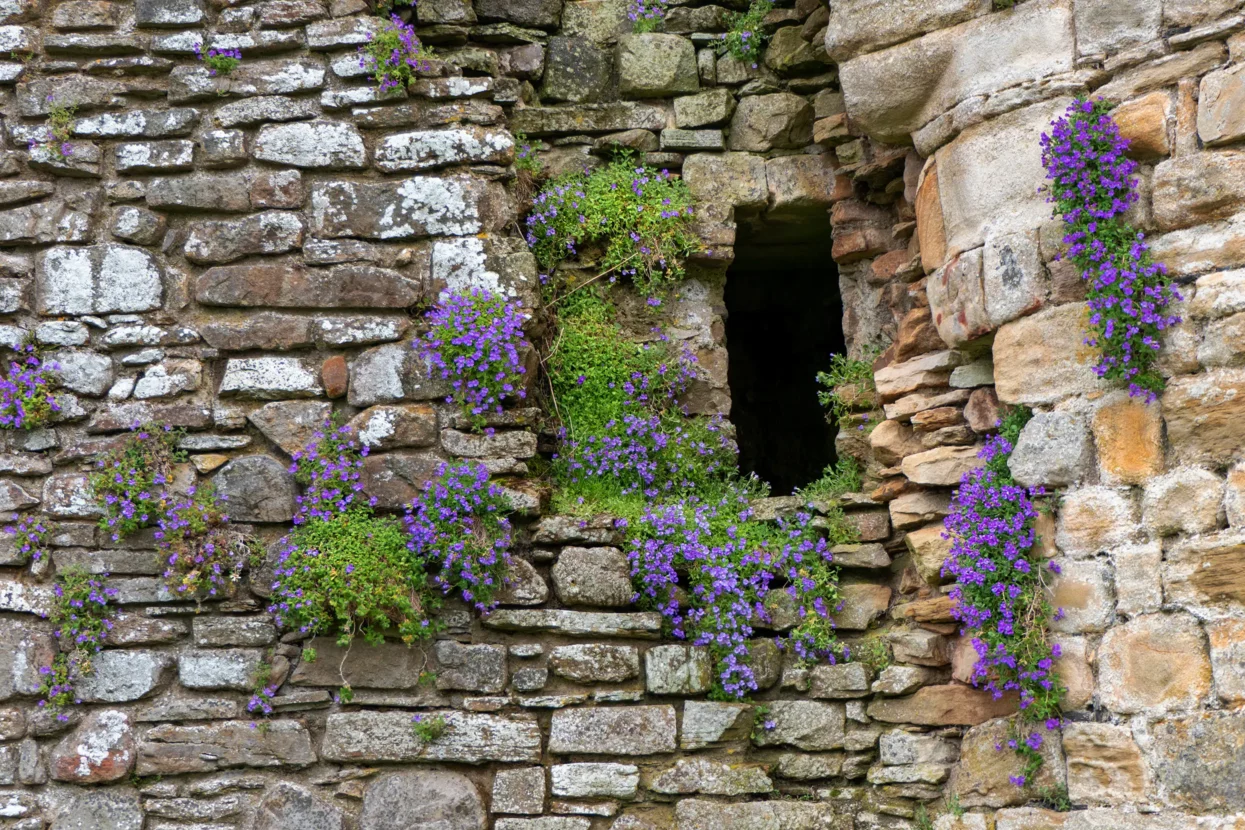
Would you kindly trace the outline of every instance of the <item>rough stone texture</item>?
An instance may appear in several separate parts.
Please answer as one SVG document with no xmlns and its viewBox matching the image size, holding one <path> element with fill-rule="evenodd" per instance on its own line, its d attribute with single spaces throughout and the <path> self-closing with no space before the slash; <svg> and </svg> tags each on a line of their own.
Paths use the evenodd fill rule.
<svg viewBox="0 0 1245 830">
<path fill-rule="evenodd" d="M 1064 783 L 1064 767 L 1062 749 L 1058 740 L 1046 739 L 1040 751 L 1044 761 L 1038 773 L 1021 788 L 1010 779 L 1020 774 L 1024 766 L 1024 759 L 1012 752 L 1000 752 L 997 746 L 1007 741 L 1013 734 L 1013 728 L 1007 719 L 996 719 L 974 727 L 966 733 L 960 747 L 961 756 L 955 770 L 952 789 L 963 806 L 968 807 L 983 806 L 998 807 L 1025 803 L 1042 789 L 1051 789 Z"/>
<path fill-rule="evenodd" d="M 487 761 L 534 762 L 539 760 L 541 744 L 539 725 L 529 716 L 510 717 L 453 711 L 442 713 L 447 725 L 442 737 L 426 744 L 412 732 L 409 715 L 398 712 L 365 712 L 331 714 L 328 719 L 321 753 L 326 759 L 341 761 L 409 761 L 420 760 L 475 764 Z"/>
<path fill-rule="evenodd" d="M 569 605 L 620 607 L 631 604 L 634 591 L 631 583 L 630 568 L 625 555 L 620 550 L 613 548 L 587 548 L 567 547 L 562 550 L 552 570 L 555 589 L 561 601 Z"/>
<path fill-rule="evenodd" d="M 340 808 L 316 795 L 312 790 L 287 782 L 280 782 L 268 789 L 257 808 L 255 822 L 257 828 L 269 830 L 343 830 L 343 813 Z"/>
<path fill-rule="evenodd" d="M 447 830 L 484 830 L 487 818 L 483 803 L 475 784 L 463 774 L 445 771 L 409 771 L 388 774 L 374 780 L 365 789 L 360 822 L 370 830 L 397 830 L 415 827 L 435 827 Z"/>
<path fill-rule="evenodd" d="M 1104 704 L 1112 711 L 1126 714 L 1145 711 L 1164 712 L 1184 710 L 1196 705 L 1211 691 L 1211 667 L 1204 636 L 1195 619 L 1185 614 L 1142 616 L 1107 632 L 1100 647 L 1099 664 L 1100 694 Z"/>
<path fill-rule="evenodd" d="M 51 777 L 55 780 L 86 784 L 104 783 L 121 779 L 128 776 L 135 762 L 136 746 L 129 719 L 125 713 L 115 710 L 102 710 L 89 716 L 55 746 L 49 758 Z"/>
<path fill-rule="evenodd" d="M 1072 723 L 1065 726 L 1063 732 L 1063 749 L 1067 759 L 1069 796 L 1080 803 L 1110 804 L 1121 800 L 1142 801 L 1149 786 L 1150 773 L 1147 765 L 1128 727 L 1102 723 Z"/>
<path fill-rule="evenodd" d="M 648 755 L 673 752 L 676 745 L 675 712 L 670 706 L 643 706 L 639 707 L 617 708 L 565 709 L 554 712 L 549 732 L 549 751 L 555 753 L 569 753 L 623 755 Z"/>
<path fill-rule="evenodd" d="M 1008 463 L 1012 475 L 1020 484 L 1030 487 L 1040 486 L 1051 488 L 1079 483 L 1090 473 L 1094 458 L 1088 423 L 1084 416 L 1075 412 L 1036 413 L 1022 431 Z"/>
<path fill-rule="evenodd" d="M 227 463 L 213 478 L 218 495 L 226 502 L 231 518 L 239 521 L 284 522 L 293 518 L 295 493 L 292 478 L 283 465 L 268 456 L 247 456 Z"/>
</svg>

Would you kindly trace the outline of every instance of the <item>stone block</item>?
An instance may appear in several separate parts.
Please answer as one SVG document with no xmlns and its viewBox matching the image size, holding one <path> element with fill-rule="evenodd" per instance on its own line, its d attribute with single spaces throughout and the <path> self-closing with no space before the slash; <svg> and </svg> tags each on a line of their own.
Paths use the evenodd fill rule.
<svg viewBox="0 0 1245 830">
<path fill-rule="evenodd" d="M 1171 150 L 1168 126 L 1173 107 L 1170 93 L 1164 91 L 1151 93 L 1120 105 L 1112 113 L 1112 118 L 1119 127 L 1121 136 L 1129 142 L 1127 153 L 1130 157 L 1145 161 L 1153 161 L 1168 155 Z"/>
<path fill-rule="evenodd" d="M 1140 523 L 1135 501 L 1127 491 L 1098 486 L 1081 488 L 1067 492 L 1061 504 L 1055 541 L 1060 549 L 1073 556 L 1091 555 L 1133 541 Z"/>
<path fill-rule="evenodd" d="M 249 691 L 254 688 L 263 656 L 262 651 L 245 649 L 214 649 L 188 652 L 178 655 L 178 674 L 180 683 L 187 688 L 201 690 L 212 690 L 231 689 L 237 691 Z"/>
<path fill-rule="evenodd" d="M 895 44 L 925 33 L 937 31 L 988 13 L 991 7 L 983 0 L 937 0 L 933 2 L 918 0 L 905 0 L 898 5 L 876 0 L 847 0 L 832 7 L 824 45 L 828 55 L 839 62 Z"/>
<path fill-rule="evenodd" d="M 1123 391 L 1107 396 L 1094 412 L 1091 423 L 1097 454 L 1098 466 L 1104 484 L 1138 485 L 1159 474 L 1163 467 L 1162 424 L 1158 406 L 1130 397 Z"/>
<path fill-rule="evenodd" d="M 637 792 L 640 778 L 638 767 L 628 764 L 606 763 L 576 763 L 554 765 L 550 770 L 553 795 L 574 798 L 608 797 L 617 798 L 634 798 Z"/>
<path fill-rule="evenodd" d="M 799 700 L 774 701 L 762 725 L 754 732 L 753 741 L 759 747 L 786 745 L 809 751 L 819 751 L 843 748 L 846 731 L 845 711 L 843 703 L 827 703 Z"/>
<path fill-rule="evenodd" d="M 617 67 L 620 94 L 624 97 L 637 98 L 669 97 L 699 90 L 699 79 L 694 46 L 689 39 L 669 34 L 647 33 L 626 36 L 620 39 L 617 55 Z"/>
<path fill-rule="evenodd" d="M 1077 302 L 1044 309 L 1034 314 L 1006 324 L 997 331 L 993 348 L 996 389 L 999 400 L 1011 404 L 1041 405 L 1053 403 L 1067 397 L 1106 390 L 1107 385 L 1096 377 L 1092 368 L 1097 359 L 1084 344 L 1086 317 L 1085 307 Z"/>
<path fill-rule="evenodd" d="M 483 830 L 487 821 L 487 813 L 478 789 L 471 779 L 460 773 L 443 770 L 410 770 L 388 773 L 371 781 L 364 792 L 359 826 L 368 830 L 407 830 L 420 827 L 435 827 L 439 830 Z"/>
<path fill-rule="evenodd" d="M 427 743 L 412 732 L 410 713 L 362 711 L 358 712 L 329 714 L 321 751 L 324 759 L 332 761 L 369 762 L 381 761 L 398 762 L 424 761 L 450 763 L 479 764 L 487 761 L 534 763 L 541 761 L 541 740 L 539 724 L 530 714 L 509 716 L 453 711 L 429 713 L 446 718 L 446 728 L 442 736 Z"/>
<path fill-rule="evenodd" d="M 621 708 L 560 709 L 553 713 L 550 729 L 549 752 L 559 754 L 651 755 L 672 752 L 676 749 L 676 720 L 674 707 L 649 705 Z"/>
<path fill-rule="evenodd" d="M 951 541 L 943 538 L 944 526 L 940 521 L 908 532 L 905 536 L 905 543 L 912 556 L 914 564 L 922 579 L 929 583 L 936 584 L 942 581 L 941 572 L 942 566 L 950 552 Z"/>
<path fill-rule="evenodd" d="M 1180 459 L 1188 463 L 1225 464 L 1239 456 L 1245 445 L 1245 437 L 1238 428 L 1245 413 L 1245 369 L 1215 369 L 1197 375 L 1173 378 L 1162 396 L 1162 409 L 1171 448 Z"/>
<path fill-rule="evenodd" d="M 611 78 L 611 53 L 599 48 L 588 39 L 583 37 L 556 36 L 549 39 L 545 61 L 545 71 L 540 92 L 542 99 L 555 102 L 588 103 L 599 101 L 608 94 Z"/>
<path fill-rule="evenodd" d="M 1211 666 L 1203 633 L 1196 620 L 1188 614 L 1178 613 L 1169 615 L 1156 614 L 1138 617 L 1123 625 L 1110 629 L 1103 638 L 1098 659 L 1100 700 L 1110 710 L 1120 714 L 1177 712 L 1191 708 L 1203 702 L 1211 690 Z"/>
<path fill-rule="evenodd" d="M 436 671 L 436 685 L 439 690 L 458 690 L 492 694 L 496 694 L 504 690 L 507 680 L 506 652 L 504 647 L 484 644 L 466 645 L 450 640 L 441 640 L 436 643 L 434 650 L 438 667 Z"/>
<path fill-rule="evenodd" d="M 646 687 L 650 694 L 696 695 L 708 691 L 712 684 L 713 676 L 713 661 L 705 648 L 680 645 L 659 645 L 645 651 L 645 665 Z"/>
<path fill-rule="evenodd" d="M 982 465 L 978 456 L 979 447 L 939 447 L 906 457 L 900 465 L 905 476 L 914 483 L 927 485 L 952 486 L 959 484 L 962 476 Z"/>
<path fill-rule="evenodd" d="M 301 246 L 304 238 L 304 226 L 301 216 L 283 211 L 267 211 L 234 221 L 197 221 L 189 224 L 184 250 L 187 259 L 198 264 L 212 264 L 227 263 L 246 256 L 257 255 L 269 256 L 284 253 Z"/>
<path fill-rule="evenodd" d="M 1245 539 L 1235 530 L 1193 538 L 1170 546 L 1166 553 L 1163 569 L 1164 593 L 1167 602 L 1175 602 L 1191 608 L 1224 610 L 1235 607 L 1245 599 L 1245 568 L 1241 556 L 1245 549 Z"/>
<path fill-rule="evenodd" d="M 1159 536 L 1206 533 L 1219 529 L 1224 517 L 1223 508 L 1224 481 L 1212 472 L 1197 468 L 1180 468 L 1148 481 L 1142 501 L 1143 523 L 1152 534 Z"/>
<path fill-rule="evenodd" d="M 510 164 L 514 156 L 514 141 L 509 132 L 500 128 L 476 126 L 465 126 L 460 128 L 433 130 L 422 130 L 388 135 L 377 145 L 375 153 L 376 166 L 387 173 L 408 170 L 426 170 L 453 164 Z"/>
<path fill-rule="evenodd" d="M 287 781 L 276 783 L 267 789 L 255 812 L 255 830 L 343 830 L 343 810 L 307 788 Z"/>
<path fill-rule="evenodd" d="M 135 764 L 136 746 L 129 717 L 123 712 L 115 710 L 103 710 L 92 713 L 54 747 L 48 759 L 51 779 L 79 784 L 92 784 L 112 782 L 127 777 Z"/>
<path fill-rule="evenodd" d="M 1114 621 L 1115 595 L 1111 570 L 1108 564 L 1099 560 L 1074 560 L 1064 559 L 1058 561 L 1059 574 L 1050 581 L 1049 591 L 1052 605 L 1058 609 L 1062 609 L 1063 617 L 1051 621 L 1051 630 L 1063 633 L 1102 632 Z"/>
<path fill-rule="evenodd" d="M 1215 691 L 1221 701 L 1229 706 L 1245 702 L 1245 622 L 1237 619 L 1220 619 L 1206 624 Z"/>
<path fill-rule="evenodd" d="M 996 719 L 974 727 L 966 733 L 960 747 L 961 757 L 952 779 L 951 789 L 965 807 L 1000 807 L 1026 803 L 1042 790 L 1054 788 L 1066 783 L 1063 753 L 1057 732 L 1049 732 L 1037 726 L 1043 742 L 1039 750 L 1043 758 L 1043 764 L 1035 777 L 1019 787 L 1011 780 L 1022 772 L 1026 760 L 1018 754 L 998 747 L 1014 737 L 1014 728 L 1008 719 Z"/>
<path fill-rule="evenodd" d="M 745 704 L 689 700 L 684 705 L 680 747 L 686 750 L 700 749 L 726 741 L 746 739 L 752 730 L 754 709 L 749 705 Z"/>
<path fill-rule="evenodd" d="M 1112 559 L 1114 563 L 1117 600 L 1117 610 L 1123 614 L 1134 616 L 1159 610 L 1163 599 L 1161 575 L 1162 547 L 1160 541 L 1118 547 L 1112 551 Z"/>
<path fill-rule="evenodd" d="M 709 795 L 736 796 L 771 792 L 775 787 L 763 767 L 755 766 L 733 765 L 704 758 L 686 758 L 676 761 L 675 766 L 659 773 L 648 786 L 655 792 L 666 794 L 688 794 L 697 793 Z"/>
<path fill-rule="evenodd" d="M 546 788 L 544 767 L 525 767 L 523 768 L 499 770 L 494 776 L 492 794 L 492 811 L 498 813 L 536 815 L 543 812 Z"/>
<path fill-rule="evenodd" d="M 690 129 L 711 126 L 718 126 L 726 123 L 734 112 L 736 104 L 734 97 L 728 89 L 714 88 L 696 94 L 679 97 L 674 100 L 675 122 L 679 128 Z"/>
<path fill-rule="evenodd" d="M 1018 704 L 1013 695 L 996 701 L 991 694 L 958 684 L 924 686 L 907 697 L 875 698 L 867 707 L 868 717 L 887 723 L 907 723 L 927 726 L 976 725 L 996 717 L 1003 717 L 1016 711 Z"/>
<path fill-rule="evenodd" d="M 630 567 L 624 554 L 618 548 L 587 548 L 567 547 L 562 550 L 552 569 L 554 586 L 560 600 L 566 604 L 611 607 L 620 607 L 630 605 L 635 594 L 631 581 Z"/>
<path fill-rule="evenodd" d="M 1235 142 L 1245 136 L 1245 116 L 1241 113 L 1245 105 L 1245 74 L 1241 65 L 1210 72 L 1201 78 L 1198 98 L 1197 127 L 1198 135 L 1206 146 L 1211 147 Z"/>
<path fill-rule="evenodd" d="M 1165 794 L 1167 803 L 1199 813 L 1225 813 L 1239 811 L 1245 807 L 1245 792 L 1239 784 L 1245 777 L 1245 756 L 1239 751 L 1245 732 L 1245 715 L 1238 711 L 1228 712 L 1207 712 L 1185 718 L 1172 718 L 1157 723 L 1153 730 L 1152 769 L 1160 791 Z"/>
<path fill-rule="evenodd" d="M 867 583 L 844 584 L 840 588 L 842 607 L 832 613 L 836 627 L 843 630 L 866 630 L 887 611 L 892 594 L 889 586 Z"/>
<path fill-rule="evenodd" d="M 1134 46 L 1157 39 L 1160 35 L 1162 19 L 1162 8 L 1148 4 L 1140 7 L 1125 0 L 1080 0 L 1074 4 L 1074 13 L 1078 52 L 1082 55 L 1106 54 L 1110 56 Z"/>
<path fill-rule="evenodd" d="M 639 676 L 639 653 L 634 647 L 603 644 L 580 644 L 555 647 L 550 655 L 550 667 L 556 675 L 577 683 L 617 683 Z"/>
<path fill-rule="evenodd" d="M 719 154 L 700 153 L 688 156 L 682 170 L 682 176 L 693 196 L 701 203 L 722 204 L 732 207 L 765 207 L 768 201 L 767 168 L 764 160 L 749 153 L 732 153 Z"/>
<path fill-rule="evenodd" d="M 1152 199 L 1154 220 L 1160 230 L 1168 231 L 1231 217 L 1245 197 L 1245 154 L 1231 151 L 1198 153 L 1169 159 L 1158 164 L 1154 170 Z"/>
<path fill-rule="evenodd" d="M 103 244 L 89 247 L 55 247 L 39 252 L 35 259 L 36 308 L 42 314 L 89 314 L 148 311 L 160 307 L 163 296 L 163 269 L 153 255 L 140 248 L 114 244 Z"/>
<path fill-rule="evenodd" d="M 75 688 L 77 697 L 85 702 L 99 702 L 116 703 L 133 701 L 150 695 L 161 683 L 169 663 L 167 656 L 154 651 L 142 650 L 104 650 L 92 658 L 93 672 Z"/>
<path fill-rule="evenodd" d="M 1087 418 L 1082 413 L 1073 411 L 1037 412 L 1022 430 L 1007 465 L 1016 481 L 1025 486 L 1051 489 L 1082 482 L 1088 477 L 1094 465 L 1094 458 Z"/>
<path fill-rule="evenodd" d="M 234 459 L 224 466 L 213 479 L 216 494 L 226 504 L 231 520 L 247 522 L 287 522 L 293 517 L 295 509 L 294 480 L 284 465 L 269 456 L 253 455 Z"/>
<path fill-rule="evenodd" d="M 332 181 L 313 184 L 311 190 L 312 235 L 325 238 L 358 237 L 371 239 L 394 240 L 443 235 L 458 236 L 498 230 L 510 217 L 510 203 L 500 184 L 461 174 L 442 178 L 419 177 L 375 183 Z"/>
<path fill-rule="evenodd" d="M 804 98 L 785 92 L 744 97 L 739 103 L 732 118 L 728 143 L 728 149 L 736 151 L 763 152 L 773 149 L 796 148 L 808 144 L 812 138 L 813 109 Z"/>
</svg>

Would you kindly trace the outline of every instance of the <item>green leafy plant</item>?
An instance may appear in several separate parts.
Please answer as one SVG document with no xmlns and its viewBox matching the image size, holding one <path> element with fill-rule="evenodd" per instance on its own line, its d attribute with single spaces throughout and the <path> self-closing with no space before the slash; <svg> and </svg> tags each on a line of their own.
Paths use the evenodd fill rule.
<svg viewBox="0 0 1245 830">
<path fill-rule="evenodd" d="M 227 76 L 241 63 L 242 57 L 241 51 L 237 49 L 231 49 L 209 48 L 205 53 L 202 48 L 202 43 L 197 43 L 194 48 L 197 59 L 207 67 L 211 76 L 216 76 L 220 75 Z"/>
<path fill-rule="evenodd" d="M 566 258 L 588 253 L 580 249 L 593 244 L 601 246 L 596 280 L 609 276 L 629 276 L 641 292 L 650 292 L 684 276 L 684 259 L 701 245 L 691 227 L 692 197 L 685 183 L 666 172 L 637 164 L 633 156 L 625 155 L 592 172 L 573 172 L 553 180 L 540 191 L 526 220 L 525 238 L 543 270 L 550 271 Z"/>
<path fill-rule="evenodd" d="M 154 534 L 166 567 L 163 575 L 169 587 L 177 597 L 192 597 L 197 600 L 233 597 L 244 570 L 263 554 L 258 542 L 231 524 L 226 513 L 209 487 L 192 488 L 186 495 L 165 495 L 162 500 L 162 509 L 157 521 L 158 529 Z"/>
<path fill-rule="evenodd" d="M 47 425 L 60 410 L 60 406 L 51 390 L 57 384 L 59 367 L 54 361 L 44 361 L 33 344 L 27 343 L 16 348 L 18 359 L 9 361 L 7 374 L 0 376 L 0 429 L 34 429 Z"/>
<path fill-rule="evenodd" d="M 413 27 L 394 14 L 390 14 L 389 21 L 380 32 L 369 34 L 367 43 L 359 47 L 359 65 L 371 74 L 380 92 L 404 88 L 420 74 L 430 71 L 431 50 L 422 44 Z"/>
<path fill-rule="evenodd" d="M 45 99 L 48 106 L 47 120 L 45 124 L 46 136 L 42 141 L 31 137 L 28 149 L 34 154 L 41 154 L 46 158 L 62 161 L 66 160 L 73 154 L 73 147 L 70 141 L 76 122 L 76 105 L 66 105 L 56 102 L 51 94 Z"/>
<path fill-rule="evenodd" d="M 925 804 L 919 804 L 915 809 L 913 818 L 914 824 L 913 823 L 914 830 L 934 830 L 934 821 Z"/>
<path fill-rule="evenodd" d="M 445 717 L 439 714 L 434 715 L 416 714 L 412 716 L 412 732 L 421 742 L 426 744 L 434 742 L 444 734 L 447 728 L 447 723 Z"/>
<path fill-rule="evenodd" d="M 1038 789 L 1038 799 L 1045 808 L 1060 812 L 1069 812 L 1073 807 L 1066 784 L 1058 784 Z"/>
<path fill-rule="evenodd" d="M 865 665 L 875 674 L 880 672 L 892 664 L 892 658 L 890 650 L 883 636 L 871 636 L 863 639 L 854 644 L 850 650 L 850 660 Z"/>
<path fill-rule="evenodd" d="M 966 811 L 960 801 L 958 794 L 952 793 L 947 798 L 946 803 L 948 813 L 957 818 L 962 817 Z"/>
<path fill-rule="evenodd" d="M 89 484 L 95 498 L 103 503 L 104 514 L 100 520 L 100 527 L 110 532 L 114 541 L 143 528 L 156 525 L 166 505 L 165 488 L 171 483 L 174 463 L 185 460 L 185 453 L 176 449 L 181 432 L 168 427 L 160 428 L 136 427 L 125 439 L 120 447 L 107 453 L 96 462 L 96 467 L 89 477 Z"/>
<path fill-rule="evenodd" d="M 528 138 L 525 133 L 520 131 L 513 134 L 516 149 L 514 166 L 518 172 L 525 173 L 535 176 L 541 174 L 543 166 L 537 153 L 538 148 L 535 143 Z"/>
<path fill-rule="evenodd" d="M 50 528 L 40 513 L 28 513 L 19 517 L 17 521 L 12 525 L 5 527 L 5 531 L 14 535 L 14 547 L 20 560 L 38 562 L 43 558 L 46 549 L 47 537 L 50 532 Z"/>
<path fill-rule="evenodd" d="M 834 464 L 826 466 L 821 477 L 796 491 L 796 495 L 808 501 L 820 501 L 835 498 L 846 493 L 858 492 L 862 485 L 862 472 L 858 462 L 852 457 L 844 456 L 837 459 Z"/>
<path fill-rule="evenodd" d="M 730 13 L 727 19 L 729 30 L 721 36 L 723 41 L 721 51 L 730 55 L 756 69 L 761 58 L 768 37 L 762 29 L 764 18 L 774 7 L 772 0 L 753 0 L 747 11 Z"/>
<path fill-rule="evenodd" d="M 823 389 L 818 391 L 818 401 L 830 410 L 826 419 L 842 428 L 848 426 L 853 421 L 853 412 L 861 408 L 871 406 L 876 392 L 871 361 L 851 358 L 845 355 L 831 355 L 829 371 L 817 372 L 816 381 Z"/>
<path fill-rule="evenodd" d="M 53 633 L 61 647 L 50 665 L 39 668 L 43 681 L 38 705 L 56 714 L 58 720 L 64 721 L 69 718 L 63 711 L 69 704 L 78 702 L 76 688 L 81 681 L 93 673 L 92 657 L 100 651 L 113 623 L 110 602 L 118 594 L 115 589 L 104 587 L 102 579 L 108 575 L 97 577 L 79 568 L 69 568 L 59 573 L 54 588 L 54 598 L 48 618 L 55 627 Z"/>
</svg>

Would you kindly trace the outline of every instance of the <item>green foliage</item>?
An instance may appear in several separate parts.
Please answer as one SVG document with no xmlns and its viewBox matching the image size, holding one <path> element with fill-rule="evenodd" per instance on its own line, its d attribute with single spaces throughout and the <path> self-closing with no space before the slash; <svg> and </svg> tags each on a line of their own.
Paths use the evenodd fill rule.
<svg viewBox="0 0 1245 830">
<path fill-rule="evenodd" d="M 934 830 L 934 820 L 928 811 L 927 807 L 923 804 L 918 804 L 915 810 L 913 818 L 914 822 L 913 826 L 915 830 Z"/>
<path fill-rule="evenodd" d="M 862 485 L 862 471 L 857 461 L 848 455 L 837 459 L 835 463 L 826 467 L 821 477 L 796 491 L 796 495 L 807 501 L 819 501 L 835 498 L 846 493 L 858 492 Z"/>
<path fill-rule="evenodd" d="M 165 496 L 162 500 L 164 508 L 158 520 L 159 530 L 154 534 L 166 569 L 163 575 L 171 591 L 180 598 L 209 599 L 222 599 L 233 595 L 246 567 L 255 565 L 262 557 L 263 551 L 259 541 L 231 525 L 222 506 L 215 497 L 210 485 L 195 489 L 186 496 Z"/>
<path fill-rule="evenodd" d="M 446 720 L 442 714 L 431 715 L 417 714 L 412 717 L 412 730 L 414 734 L 421 742 L 426 744 L 435 741 L 443 735 L 447 727 Z"/>
<path fill-rule="evenodd" d="M 387 634 L 397 633 L 406 644 L 430 637 L 438 630 L 429 615 L 440 606 L 440 597 L 431 589 L 425 570 L 413 561 L 401 522 L 396 518 L 374 515 L 368 507 L 354 506 L 329 518 L 314 518 L 295 528 L 284 541 L 279 573 L 281 583 L 280 616 L 286 627 L 314 634 L 336 636 L 338 644 L 346 647 L 358 635 L 370 644 L 379 644 Z M 304 652 L 304 660 L 315 657 Z"/>
<path fill-rule="evenodd" d="M 56 714 L 59 721 L 68 719 L 61 710 L 77 701 L 76 685 L 93 673 L 92 657 L 101 650 L 104 641 L 113 624 L 109 602 L 116 594 L 115 589 L 105 589 L 101 580 L 80 568 L 68 568 L 57 574 L 52 607 L 48 617 L 54 627 L 54 633 L 61 647 L 50 665 L 39 668 L 43 681 L 39 705 Z"/>
<path fill-rule="evenodd" d="M 559 262 L 579 254 L 581 247 L 595 243 L 603 247 L 598 264 L 598 278 L 607 275 L 630 276 L 640 292 L 649 293 L 684 276 L 684 259 L 701 245 L 691 228 L 692 197 L 685 183 L 663 171 L 637 164 L 633 156 L 625 155 L 595 171 L 568 173 L 547 184 L 535 198 L 533 208 L 526 220 L 525 236 L 542 269 L 549 273 Z"/>
<path fill-rule="evenodd" d="M 958 794 L 953 793 L 948 796 L 946 803 L 948 813 L 957 818 L 962 817 L 966 811 L 959 799 Z"/>
<path fill-rule="evenodd" d="M 389 20 L 379 32 L 374 33 L 366 43 L 359 47 L 360 65 L 371 74 L 378 90 L 383 93 L 395 89 L 403 89 L 421 73 L 429 72 L 432 50 L 422 44 L 413 27 L 394 14 L 390 13 Z"/>
<path fill-rule="evenodd" d="M 728 15 L 728 31 L 722 35 L 723 41 L 721 51 L 727 53 L 754 68 L 759 64 L 768 37 L 762 29 L 763 20 L 774 7 L 772 0 L 754 0 L 746 12 L 736 12 Z"/>
<path fill-rule="evenodd" d="M 852 645 L 850 652 L 850 660 L 866 665 L 875 675 L 892 664 L 892 657 L 885 639 L 881 636 L 869 636 Z"/>
<path fill-rule="evenodd" d="M 516 171 L 529 173 L 534 176 L 541 174 L 543 166 L 537 154 L 538 147 L 522 131 L 513 133 L 516 150 L 514 164 Z"/>
<path fill-rule="evenodd" d="M 137 428 L 128 435 L 119 448 L 110 451 L 97 461 L 95 471 L 90 474 L 89 483 L 93 496 L 102 503 L 104 514 L 100 520 L 101 528 L 110 531 L 114 542 L 140 529 L 156 525 L 165 506 L 165 489 L 172 480 L 173 464 L 185 460 L 185 454 L 176 447 L 182 431 L 167 428 Z"/>
<path fill-rule="evenodd" d="M 1073 807 L 1066 784 L 1058 784 L 1038 789 L 1038 798 L 1044 808 L 1060 812 L 1066 812 L 1071 811 Z"/>
<path fill-rule="evenodd" d="M 871 405 L 876 391 L 871 361 L 851 358 L 845 355 L 836 354 L 831 356 L 829 371 L 816 373 L 816 381 L 823 389 L 818 391 L 818 399 L 822 406 L 829 408 L 828 421 L 844 429 L 852 420 L 852 413 L 863 405 Z"/>
<path fill-rule="evenodd" d="M 67 106 L 56 102 L 49 98 L 49 104 L 46 125 L 50 137 L 41 146 L 48 152 L 64 160 L 72 154 L 72 146 L 68 142 L 72 135 L 76 121 L 76 105 Z"/>
</svg>

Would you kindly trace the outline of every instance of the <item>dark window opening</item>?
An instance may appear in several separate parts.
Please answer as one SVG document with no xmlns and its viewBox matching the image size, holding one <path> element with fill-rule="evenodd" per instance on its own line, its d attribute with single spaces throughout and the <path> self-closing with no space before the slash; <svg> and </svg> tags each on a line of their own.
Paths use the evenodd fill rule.
<svg viewBox="0 0 1245 830">
<path fill-rule="evenodd" d="M 827 422 L 817 398 L 816 374 L 828 367 L 830 354 L 845 351 L 837 268 L 831 257 L 831 231 L 824 211 L 797 222 L 775 223 L 741 220 L 737 232 L 734 261 L 728 270 L 725 290 L 727 347 L 729 355 L 729 383 L 732 400 L 730 419 L 736 427 L 741 469 L 768 482 L 776 495 L 786 494 L 819 478 L 824 468 L 835 461 L 835 427 Z"/>
</svg>

